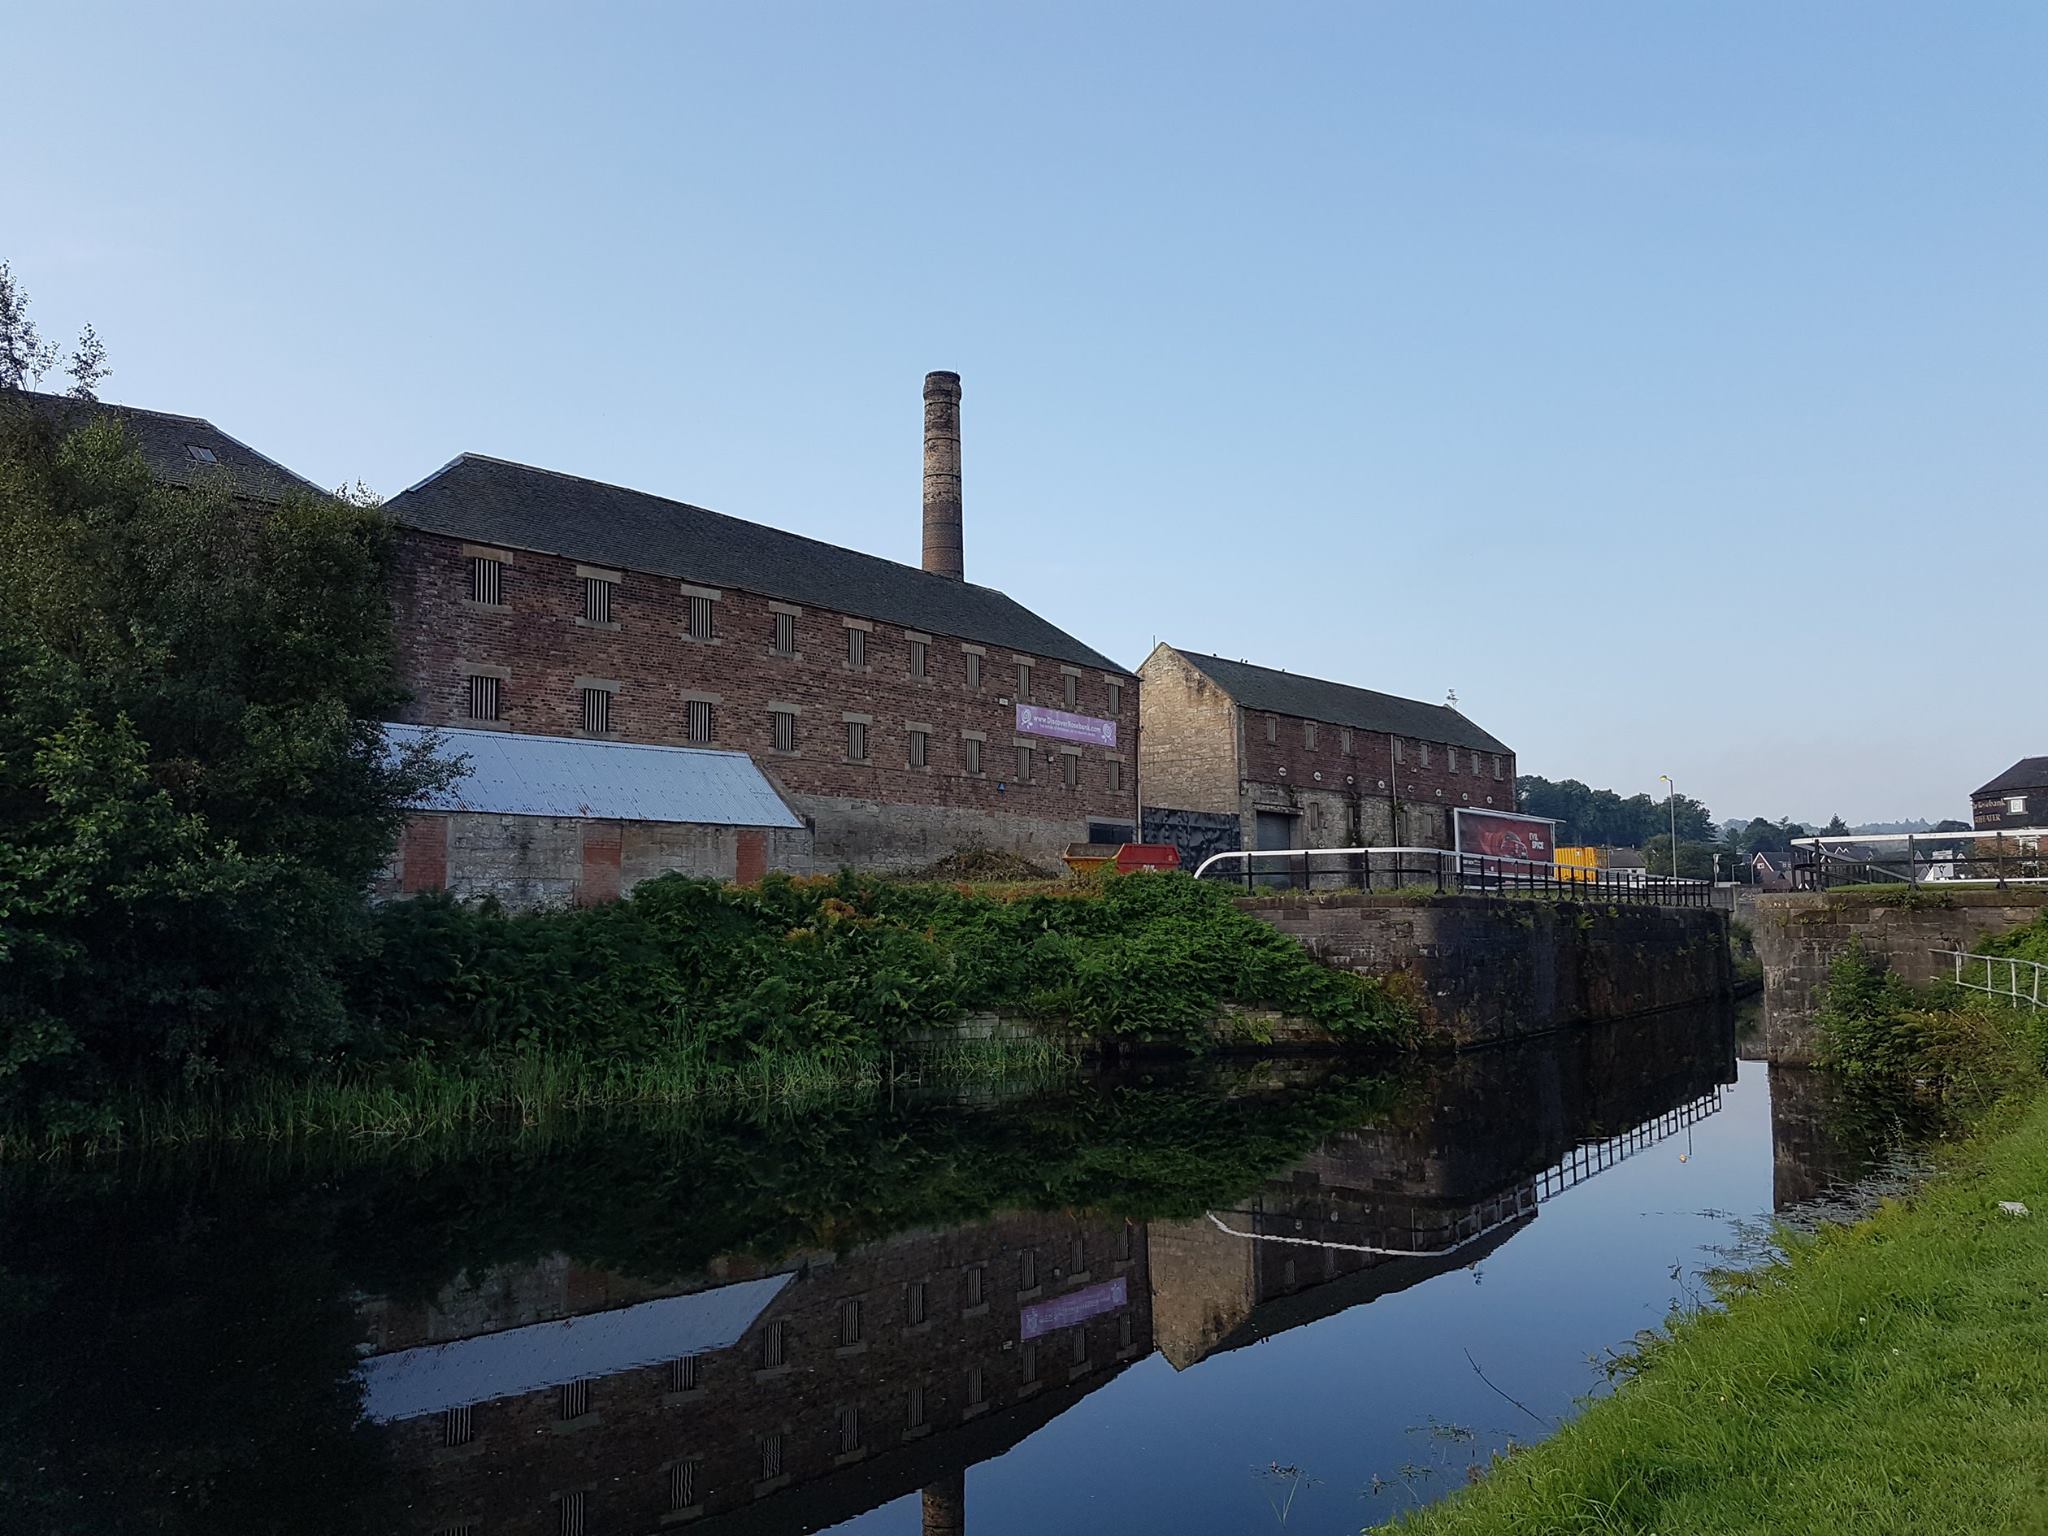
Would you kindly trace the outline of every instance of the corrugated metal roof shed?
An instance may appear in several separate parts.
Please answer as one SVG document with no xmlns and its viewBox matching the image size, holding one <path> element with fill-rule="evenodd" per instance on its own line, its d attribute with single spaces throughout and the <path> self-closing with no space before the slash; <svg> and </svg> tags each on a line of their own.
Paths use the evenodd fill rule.
<svg viewBox="0 0 2048 1536">
<path fill-rule="evenodd" d="M 463 728 L 439 728 L 442 757 L 466 757 L 470 771 L 450 789 L 419 804 L 420 809 L 520 815 L 799 829 L 805 824 L 745 753 L 612 742 Z M 428 734 L 428 727 L 389 723 L 384 728 L 394 745 L 416 741 Z"/>
</svg>

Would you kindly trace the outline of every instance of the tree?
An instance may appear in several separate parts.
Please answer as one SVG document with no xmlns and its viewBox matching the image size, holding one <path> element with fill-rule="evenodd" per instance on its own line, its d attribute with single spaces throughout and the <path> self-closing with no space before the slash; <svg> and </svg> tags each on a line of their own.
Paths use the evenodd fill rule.
<svg viewBox="0 0 2048 1536">
<path fill-rule="evenodd" d="M 106 350 L 92 325 L 88 323 L 83 329 L 66 369 L 67 375 L 75 381 L 67 393 L 74 398 L 87 401 L 96 400 L 98 383 L 111 373 Z"/>
<path fill-rule="evenodd" d="M 1534 775 L 1517 778 L 1518 805 L 1529 814 L 1554 818 L 1562 824 L 1561 840 L 1576 844 L 1642 847 L 1658 833 L 1670 834 L 1671 801 L 1641 793 L 1625 799 L 1610 789 L 1592 790 L 1580 781 L 1570 780 L 1555 783 Z M 1682 794 L 1676 798 L 1680 840 L 1711 841 L 1716 833 L 1707 806 Z"/>
<path fill-rule="evenodd" d="M 1845 835 L 1850 834 L 1852 830 L 1838 814 L 1831 817 L 1828 823 L 1822 830 L 1821 836 Z"/>
<path fill-rule="evenodd" d="M 392 752 L 379 724 L 400 702 L 386 587 L 389 529 L 377 510 L 311 494 L 253 512 L 219 482 L 190 490 L 159 485 L 111 418 L 63 414 L 2 391 L 0 395 L 0 683 L 0 1112 L 28 1101 L 69 1106 L 78 1124 L 112 1084 L 159 1083 L 310 1059 L 352 1043 L 337 977 L 366 944 L 365 887 L 388 853 L 408 800 L 446 778 L 424 751 Z"/>
<path fill-rule="evenodd" d="M 38 383 L 56 361 L 56 348 L 43 340 L 37 328 L 28 316 L 29 298 L 6 262 L 0 262 L 0 389 L 24 389 Z"/>
</svg>

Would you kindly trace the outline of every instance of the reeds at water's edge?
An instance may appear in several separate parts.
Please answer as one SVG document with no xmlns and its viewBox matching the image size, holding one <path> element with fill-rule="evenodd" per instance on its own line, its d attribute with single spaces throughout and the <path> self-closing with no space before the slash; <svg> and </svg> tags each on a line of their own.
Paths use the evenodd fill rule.
<svg viewBox="0 0 2048 1536">
<path fill-rule="evenodd" d="M 122 1133 L 111 1136 L 64 1136 L 0 1125 L 0 1161 L 72 1153 L 89 1155 L 132 1149 L 235 1142 L 277 1142 L 314 1137 L 407 1138 L 489 1123 L 528 1127 L 562 1114 L 633 1108 L 798 1106 L 807 1102 L 869 1094 L 891 1086 L 967 1084 L 1066 1074 L 1078 1065 L 1078 1051 L 1062 1042 L 1009 1038 L 867 1053 L 764 1052 L 738 1061 L 717 1060 L 700 1051 L 677 1051 L 646 1059 L 594 1059 L 577 1053 L 522 1051 L 443 1064 L 425 1055 L 396 1063 L 302 1079 L 262 1078 L 231 1091 L 192 1090 L 166 1097 L 138 1098 L 121 1110 Z"/>
</svg>

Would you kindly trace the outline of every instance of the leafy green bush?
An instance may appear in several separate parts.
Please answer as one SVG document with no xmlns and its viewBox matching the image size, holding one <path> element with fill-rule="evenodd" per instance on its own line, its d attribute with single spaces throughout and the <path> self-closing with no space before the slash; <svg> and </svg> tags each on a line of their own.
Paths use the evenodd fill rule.
<svg viewBox="0 0 2048 1536">
<path fill-rule="evenodd" d="M 1237 908 L 1225 893 L 1177 874 L 1105 878 L 1070 886 L 988 896 L 965 887 L 907 884 L 843 873 L 824 881 L 772 877 L 752 888 L 671 876 L 644 883 L 623 901 L 597 908 L 509 915 L 489 904 L 464 905 L 435 894 L 387 905 L 374 918 L 378 957 L 357 982 L 357 1001 L 382 1049 L 572 1046 L 604 1055 L 686 1044 L 726 1057 L 790 1047 L 835 1053 L 880 1048 L 982 1011 L 1025 1015 L 1068 1026 L 1080 1034 L 1199 1045 L 1225 1002 L 1309 1016 L 1339 1037 L 1394 1043 L 1413 1022 L 1409 1009 L 1380 982 L 1321 966 L 1294 942 Z"/>
<path fill-rule="evenodd" d="M 2042 1022 L 2034 1015 L 1946 985 L 1918 993 L 1876 961 L 1856 943 L 1834 962 L 1819 1015 L 1819 1065 L 1871 1084 L 1922 1085 L 1961 1105 L 1989 1099 L 2042 1065 Z"/>
</svg>

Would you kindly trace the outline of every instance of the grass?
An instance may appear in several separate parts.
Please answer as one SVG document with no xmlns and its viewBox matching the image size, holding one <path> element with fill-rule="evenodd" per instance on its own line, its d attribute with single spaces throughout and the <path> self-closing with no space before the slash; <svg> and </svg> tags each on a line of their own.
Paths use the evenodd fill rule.
<svg viewBox="0 0 2048 1536">
<path fill-rule="evenodd" d="M 0 1161 L 217 1143 L 279 1142 L 320 1137 L 404 1139 L 488 1124 L 535 1127 L 567 1115 L 609 1109 L 776 1106 L 791 1109 L 865 1095 L 893 1085 L 971 1083 L 1070 1074 L 1079 1055 L 1066 1044 L 1036 1039 L 960 1041 L 941 1046 L 847 1053 L 766 1052 L 735 1062 L 714 1059 L 700 1050 L 676 1050 L 642 1060 L 600 1060 L 572 1051 L 524 1051 L 446 1063 L 424 1054 L 380 1070 L 336 1070 L 308 1077 L 261 1078 L 240 1090 L 134 1098 L 112 1120 L 120 1129 L 82 1138 L 13 1125 L 0 1127 Z"/>
<path fill-rule="evenodd" d="M 1784 1261 L 1723 1283 L 1725 1310 L 1689 1315 L 1629 1362 L 1625 1383 L 1543 1444 L 1502 1458 L 1477 1486 L 1407 1518 L 1395 1528 L 1424 1536 L 1532 1536 L 1536 1533 L 1886 1533 L 2048 1530 L 2048 1305 L 2048 1094 L 1993 1110 L 1975 1136 L 1950 1152 L 1939 1175 L 1909 1202 L 1888 1204 L 1867 1222 L 1788 1240 Z M 2032 1218 L 2001 1215 L 2001 1200 L 2023 1201 Z"/>
</svg>

